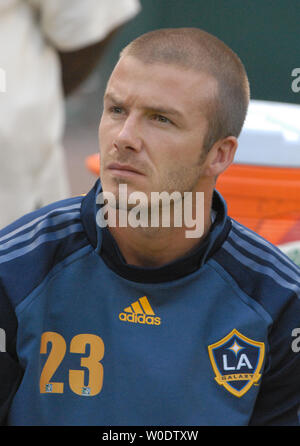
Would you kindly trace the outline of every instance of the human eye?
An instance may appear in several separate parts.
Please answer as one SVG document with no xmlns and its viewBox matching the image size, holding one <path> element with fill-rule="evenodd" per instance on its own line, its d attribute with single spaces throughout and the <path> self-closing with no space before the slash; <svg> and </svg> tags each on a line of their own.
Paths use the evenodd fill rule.
<svg viewBox="0 0 300 446">
<path fill-rule="evenodd" d="M 168 118 L 163 115 L 159 114 L 155 114 L 151 117 L 156 121 L 164 124 L 172 124 L 172 121 Z"/>
<path fill-rule="evenodd" d="M 123 108 L 119 106 L 114 105 L 110 107 L 109 108 L 109 112 L 113 114 L 118 115 L 122 114 L 124 112 Z"/>
</svg>

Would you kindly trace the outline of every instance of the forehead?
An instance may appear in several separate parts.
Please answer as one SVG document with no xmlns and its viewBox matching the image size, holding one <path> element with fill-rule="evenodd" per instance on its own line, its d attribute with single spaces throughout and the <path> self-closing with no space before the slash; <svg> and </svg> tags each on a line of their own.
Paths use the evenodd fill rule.
<svg viewBox="0 0 300 446">
<path fill-rule="evenodd" d="M 139 99 L 151 99 L 155 102 L 166 102 L 166 105 L 177 104 L 183 107 L 190 107 L 194 105 L 198 110 L 200 105 L 206 106 L 207 101 L 212 101 L 217 89 L 217 84 L 216 80 L 206 73 L 184 68 L 173 64 L 159 63 L 154 63 L 148 64 L 143 62 L 132 56 L 123 56 L 116 65 L 111 75 L 107 85 L 106 92 L 118 97 L 123 100 L 127 100 L 133 102 Z"/>
</svg>

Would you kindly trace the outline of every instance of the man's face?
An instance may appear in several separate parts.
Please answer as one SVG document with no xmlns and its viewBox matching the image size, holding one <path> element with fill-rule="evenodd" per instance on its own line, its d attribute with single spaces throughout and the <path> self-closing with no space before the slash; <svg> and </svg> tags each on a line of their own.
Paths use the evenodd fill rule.
<svg viewBox="0 0 300 446">
<path fill-rule="evenodd" d="M 103 192 L 113 192 L 117 198 L 119 184 L 126 184 L 128 193 L 140 191 L 146 194 L 149 200 L 151 192 L 188 192 L 201 190 L 201 179 L 206 165 L 202 147 L 208 124 L 205 114 L 205 104 L 214 93 L 215 81 L 204 74 L 191 70 L 185 70 L 177 66 L 164 64 L 145 64 L 132 56 L 124 56 L 117 64 L 109 80 L 104 99 L 104 109 L 99 128 L 99 135 L 101 167 L 100 174 Z"/>
</svg>

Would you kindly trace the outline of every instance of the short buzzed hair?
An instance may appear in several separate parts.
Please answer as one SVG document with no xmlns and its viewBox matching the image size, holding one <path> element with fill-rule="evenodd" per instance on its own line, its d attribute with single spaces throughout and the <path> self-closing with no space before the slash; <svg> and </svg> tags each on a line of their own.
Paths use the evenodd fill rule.
<svg viewBox="0 0 300 446">
<path fill-rule="evenodd" d="M 249 82 L 244 66 L 238 56 L 223 42 L 216 37 L 205 31 L 197 28 L 168 28 L 151 31 L 138 37 L 126 46 L 119 56 L 132 56 L 147 64 L 160 63 L 168 64 L 205 73 L 214 78 L 217 82 L 218 87 L 215 97 L 205 106 L 206 114 L 209 124 L 203 147 L 207 153 L 214 143 L 220 139 L 230 136 L 238 137 L 242 129 L 247 112 L 250 96 Z"/>
</svg>

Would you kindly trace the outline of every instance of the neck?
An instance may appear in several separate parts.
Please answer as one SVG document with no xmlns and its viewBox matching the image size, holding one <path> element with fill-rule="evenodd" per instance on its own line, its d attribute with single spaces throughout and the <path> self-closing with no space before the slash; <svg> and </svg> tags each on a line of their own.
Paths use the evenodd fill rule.
<svg viewBox="0 0 300 446">
<path fill-rule="evenodd" d="M 196 208 L 193 206 L 193 220 L 196 225 L 196 229 L 190 227 L 192 225 L 184 225 L 177 227 L 173 224 L 168 227 L 125 227 L 108 227 L 127 263 L 133 265 L 143 267 L 159 267 L 171 262 L 187 254 L 197 247 L 206 236 L 211 226 L 211 211 L 212 193 L 209 198 L 205 194 L 205 199 L 201 211 L 201 215 L 197 215 Z M 197 227 L 200 218 L 202 221 L 201 227 Z"/>
</svg>

